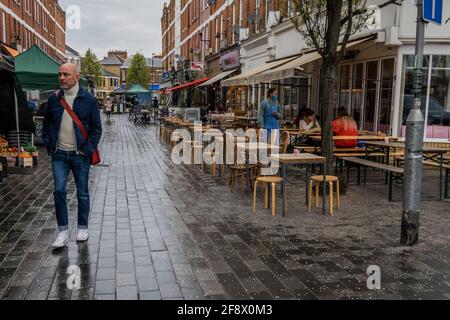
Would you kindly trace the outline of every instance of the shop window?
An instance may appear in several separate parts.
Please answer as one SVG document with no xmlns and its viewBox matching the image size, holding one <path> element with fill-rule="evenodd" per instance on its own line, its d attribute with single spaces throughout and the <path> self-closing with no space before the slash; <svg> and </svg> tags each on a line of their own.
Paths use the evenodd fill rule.
<svg viewBox="0 0 450 320">
<path fill-rule="evenodd" d="M 363 90 L 363 79 L 364 63 L 359 63 L 354 65 L 353 64 L 352 77 L 351 102 L 350 114 L 357 123 L 359 128 L 361 128 L 362 115 L 364 107 Z"/>
<path fill-rule="evenodd" d="M 378 126 L 377 130 L 390 135 L 390 125 L 392 105 L 393 95 L 394 71 L 394 66 L 395 62 L 394 59 L 388 59 L 386 60 L 382 60 L 382 71 L 381 82 L 380 103 L 378 115 Z"/>
<path fill-rule="evenodd" d="M 449 118 L 450 113 L 447 108 L 447 100 L 446 96 L 449 94 L 448 85 L 450 66 L 447 67 L 447 56 L 424 56 L 424 62 L 422 84 L 422 88 L 421 109 L 423 114 L 426 119 L 425 138 L 440 138 L 449 139 Z M 402 111 L 402 122 L 401 135 L 405 137 L 406 129 L 406 122 L 409 115 L 414 106 L 413 82 L 414 60 L 414 55 L 409 55 L 404 57 L 403 83 L 404 87 L 402 100 L 403 104 Z"/>
<path fill-rule="evenodd" d="M 379 61 L 372 61 L 367 63 L 366 76 L 366 92 L 365 99 L 364 122 L 363 130 L 374 131 L 375 129 L 375 116 L 377 100 L 377 96 L 378 64 Z"/>
<path fill-rule="evenodd" d="M 334 113 L 336 116 L 338 107 L 344 107 L 348 110 L 350 105 L 351 97 L 351 91 L 350 93 L 351 85 L 351 65 L 345 65 L 341 67 L 340 78 L 340 91 L 339 104 L 335 105 L 335 109 Z"/>
</svg>

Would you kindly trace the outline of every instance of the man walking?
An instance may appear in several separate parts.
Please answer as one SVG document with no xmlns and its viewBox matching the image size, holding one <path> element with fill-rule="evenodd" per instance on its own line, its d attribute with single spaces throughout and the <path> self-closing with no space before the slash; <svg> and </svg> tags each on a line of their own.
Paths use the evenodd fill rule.
<svg viewBox="0 0 450 320">
<path fill-rule="evenodd" d="M 155 124 L 158 116 L 159 102 L 156 96 L 155 96 L 152 101 L 153 114 L 154 120 L 154 122 Z"/>
<path fill-rule="evenodd" d="M 90 206 L 89 190 L 88 186 L 91 155 L 96 149 L 101 137 L 102 131 L 99 107 L 97 99 L 79 85 L 80 74 L 74 64 L 65 64 L 60 67 L 59 78 L 61 90 L 50 96 L 45 113 L 43 125 L 43 140 L 52 159 L 52 169 L 54 181 L 54 200 L 59 233 L 53 245 L 54 248 L 61 248 L 67 245 L 69 237 L 68 230 L 69 222 L 66 196 L 67 192 L 67 183 L 69 172 L 72 171 L 76 183 L 78 204 L 78 230 L 77 241 L 87 241 L 89 237 L 88 232 L 88 222 Z M 88 133 L 88 139 L 84 140 L 80 130 L 62 104 L 63 99 L 78 117 Z"/>
</svg>

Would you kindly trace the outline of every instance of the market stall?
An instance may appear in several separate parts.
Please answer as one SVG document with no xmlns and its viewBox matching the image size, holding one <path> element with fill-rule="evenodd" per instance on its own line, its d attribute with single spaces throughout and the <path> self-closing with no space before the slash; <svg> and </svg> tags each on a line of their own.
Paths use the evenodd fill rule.
<svg viewBox="0 0 450 320">
<path fill-rule="evenodd" d="M 30 111 L 28 109 L 25 95 L 20 86 L 14 71 L 14 59 L 8 56 L 0 54 L 0 77 L 3 81 L 0 81 L 0 160 L 1 166 L 0 175 L 2 178 L 6 176 L 8 171 L 8 167 L 15 166 L 23 163 L 24 153 L 20 153 L 20 143 L 24 141 L 20 133 L 33 133 L 35 129 Z"/>
<path fill-rule="evenodd" d="M 15 58 L 15 71 L 21 85 L 24 90 L 54 91 L 60 89 L 59 80 L 59 70 L 60 64 L 35 45 Z M 35 142 L 41 142 L 40 139 L 42 132 L 43 117 L 41 115 L 33 118 L 36 130 L 31 145 L 34 145 Z M 86 83 L 85 79 L 79 83 Z"/>
</svg>

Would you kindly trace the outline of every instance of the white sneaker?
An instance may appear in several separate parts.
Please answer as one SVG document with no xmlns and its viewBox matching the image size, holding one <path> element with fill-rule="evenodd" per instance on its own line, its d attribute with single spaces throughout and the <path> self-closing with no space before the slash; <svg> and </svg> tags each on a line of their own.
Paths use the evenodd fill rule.
<svg viewBox="0 0 450 320">
<path fill-rule="evenodd" d="M 69 239 L 68 235 L 68 231 L 62 231 L 61 233 L 60 231 L 56 239 L 52 245 L 52 247 L 56 248 L 60 248 L 65 247 L 68 243 Z"/>
<path fill-rule="evenodd" d="M 80 229 L 78 232 L 77 238 L 77 242 L 83 242 L 88 240 L 89 236 L 88 229 Z"/>
</svg>

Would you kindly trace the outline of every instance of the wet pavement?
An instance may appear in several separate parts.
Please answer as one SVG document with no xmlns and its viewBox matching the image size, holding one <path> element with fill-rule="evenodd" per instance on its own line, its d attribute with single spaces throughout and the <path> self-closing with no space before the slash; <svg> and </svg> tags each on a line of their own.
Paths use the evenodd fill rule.
<svg viewBox="0 0 450 320">
<path fill-rule="evenodd" d="M 68 247 L 55 253 L 49 247 L 56 234 L 53 200 L 53 184 L 48 157 L 41 152 L 40 162 L 31 175 L 12 175 L 0 185 L 0 295 L 1 299 L 223 299 L 450 299 L 450 201 L 437 202 L 437 172 L 426 170 L 424 186 L 424 197 L 419 244 L 413 247 L 400 246 L 401 185 L 394 186 L 394 202 L 389 203 L 383 173 L 370 171 L 368 185 L 358 186 L 352 182 L 335 217 L 321 215 L 320 208 L 308 213 L 304 204 L 305 194 L 303 173 L 295 168 L 289 171 L 288 192 L 288 215 L 272 217 L 270 211 L 262 208 L 262 199 L 258 197 L 258 209 L 256 215 L 251 214 L 252 199 L 239 190 L 231 193 L 224 177 L 215 178 L 200 171 L 200 167 L 173 165 L 167 146 L 160 142 L 155 126 L 134 125 L 125 115 L 113 115 L 111 125 L 105 126 L 101 147 L 104 166 L 93 168 L 90 180 L 91 199 L 90 240 L 84 244 L 76 244 L 76 196 L 73 178 L 70 179 L 68 198 L 70 202 L 70 242 Z M 368 290 L 366 270 L 372 264 L 381 268 L 381 290 Z M 67 285 L 68 269 L 72 265 L 79 266 L 81 273 L 81 289 L 70 290 Z"/>
</svg>

